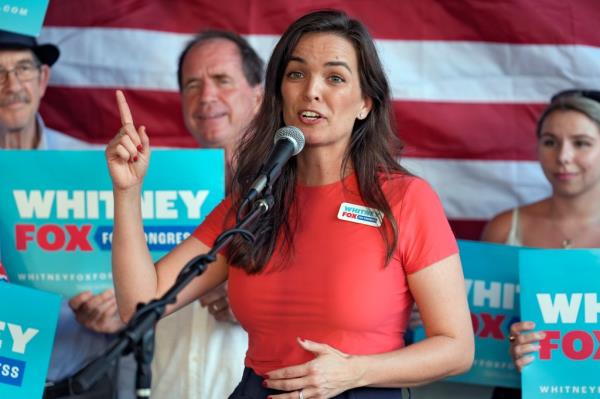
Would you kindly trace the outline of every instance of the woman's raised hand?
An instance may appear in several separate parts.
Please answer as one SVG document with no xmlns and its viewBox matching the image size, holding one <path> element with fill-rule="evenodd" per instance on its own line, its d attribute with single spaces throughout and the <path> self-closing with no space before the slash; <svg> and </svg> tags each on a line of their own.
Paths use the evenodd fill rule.
<svg viewBox="0 0 600 399">
<path fill-rule="evenodd" d="M 130 110 L 122 91 L 117 90 L 116 95 L 122 126 L 118 133 L 109 143 L 105 151 L 107 161 L 110 175 L 112 179 L 114 189 L 126 190 L 141 185 L 148 167 L 150 156 L 150 152 L 149 139 L 146 133 L 145 127 L 141 126 L 136 130 Z"/>
</svg>

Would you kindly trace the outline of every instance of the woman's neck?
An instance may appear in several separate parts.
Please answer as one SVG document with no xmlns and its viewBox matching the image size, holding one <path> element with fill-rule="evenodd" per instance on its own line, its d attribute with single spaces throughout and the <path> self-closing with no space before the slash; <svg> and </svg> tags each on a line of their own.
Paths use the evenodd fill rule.
<svg viewBox="0 0 600 399">
<path fill-rule="evenodd" d="M 331 149 L 323 148 L 311 148 L 298 155 L 297 166 L 298 182 L 307 186 L 315 186 L 333 183 L 340 180 L 350 174 L 352 170 L 351 162 L 346 166 L 346 170 L 341 173 L 344 153 L 334 154 Z"/>
</svg>

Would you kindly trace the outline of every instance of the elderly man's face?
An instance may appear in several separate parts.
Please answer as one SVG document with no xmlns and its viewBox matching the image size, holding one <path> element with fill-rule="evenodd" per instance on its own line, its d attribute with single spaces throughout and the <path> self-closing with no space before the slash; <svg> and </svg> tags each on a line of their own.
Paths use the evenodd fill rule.
<svg viewBox="0 0 600 399">
<path fill-rule="evenodd" d="M 261 99 L 262 89 L 259 85 L 253 87 L 249 85 L 243 72 L 241 56 L 237 47 L 233 42 L 225 39 L 215 39 L 200 44 L 194 47 L 187 53 L 182 68 L 182 103 L 184 119 L 187 128 L 200 145 L 209 147 L 234 148 L 242 132 L 255 114 Z"/>
<path fill-rule="evenodd" d="M 4 124 L 8 131 L 19 131 L 35 125 L 35 116 L 38 110 L 40 101 L 44 94 L 47 86 L 50 72 L 49 67 L 45 65 L 39 66 L 31 50 L 0 50 L 0 80 L 7 79 L 0 84 L 0 123 Z M 33 66 L 34 70 L 26 74 L 27 68 Z M 18 76 L 16 71 L 21 71 Z M 7 76 L 6 71 L 10 71 Z"/>
</svg>

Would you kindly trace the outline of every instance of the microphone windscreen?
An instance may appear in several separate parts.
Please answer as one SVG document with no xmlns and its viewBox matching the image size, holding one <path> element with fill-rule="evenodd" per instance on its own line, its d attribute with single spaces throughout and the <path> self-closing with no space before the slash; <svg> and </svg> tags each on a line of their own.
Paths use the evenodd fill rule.
<svg viewBox="0 0 600 399">
<path fill-rule="evenodd" d="M 305 144 L 305 139 L 303 134 L 301 130 L 294 126 L 286 126 L 277 130 L 274 137 L 274 143 L 277 143 L 279 140 L 284 139 L 288 140 L 293 143 L 294 149 L 293 154 L 294 156 L 301 152 Z"/>
</svg>

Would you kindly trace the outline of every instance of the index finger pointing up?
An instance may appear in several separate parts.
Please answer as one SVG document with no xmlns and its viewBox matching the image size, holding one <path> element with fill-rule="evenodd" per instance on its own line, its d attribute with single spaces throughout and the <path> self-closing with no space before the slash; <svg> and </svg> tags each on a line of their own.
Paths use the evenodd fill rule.
<svg viewBox="0 0 600 399">
<path fill-rule="evenodd" d="M 116 90 L 116 97 L 120 115 L 122 126 L 129 124 L 133 125 L 133 119 L 128 105 L 123 92 L 120 90 Z"/>
</svg>

